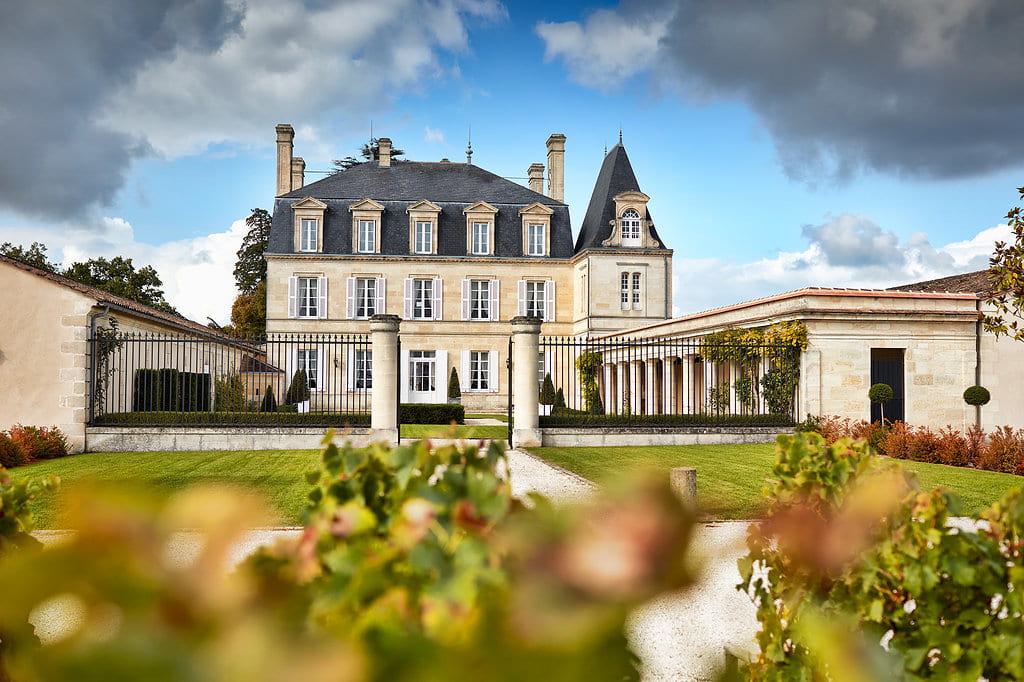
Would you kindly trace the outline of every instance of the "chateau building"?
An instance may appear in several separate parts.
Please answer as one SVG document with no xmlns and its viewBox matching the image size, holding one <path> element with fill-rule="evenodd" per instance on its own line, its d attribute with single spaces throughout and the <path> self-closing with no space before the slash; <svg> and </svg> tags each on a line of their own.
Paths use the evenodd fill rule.
<svg viewBox="0 0 1024 682">
<path fill-rule="evenodd" d="M 368 319 L 377 313 L 401 316 L 400 388 L 402 402 L 445 402 L 450 370 L 458 370 L 464 405 L 470 410 L 503 410 L 508 400 L 507 360 L 510 318 L 525 315 L 542 318 L 542 335 L 587 337 L 663 321 L 671 315 L 671 250 L 661 241 L 647 207 L 649 197 L 642 192 L 621 141 L 608 152 L 598 173 L 591 200 L 575 239 L 564 195 L 565 135 L 553 134 L 547 140 L 547 164 L 530 164 L 525 187 L 467 162 L 423 162 L 392 159 L 390 139 L 380 138 L 378 157 L 304 186 L 304 160 L 293 156 L 294 129 L 289 125 L 278 125 L 277 192 L 268 247 L 267 326 L 268 333 L 362 333 L 368 331 Z M 351 352 L 350 357 L 329 357 L 331 351 L 313 343 L 296 349 L 288 360 L 287 375 L 305 368 L 316 403 L 316 392 L 370 388 L 375 368 L 370 350 Z M 344 367 L 345 388 L 325 387 L 324 369 Z M 551 360 L 541 364 L 541 379 Z"/>
</svg>

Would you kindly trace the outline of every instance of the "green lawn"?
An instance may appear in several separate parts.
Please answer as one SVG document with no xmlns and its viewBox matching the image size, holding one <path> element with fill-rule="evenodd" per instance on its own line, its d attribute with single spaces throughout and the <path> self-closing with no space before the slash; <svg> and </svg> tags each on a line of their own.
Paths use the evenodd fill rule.
<svg viewBox="0 0 1024 682">
<path fill-rule="evenodd" d="M 472 418 L 476 419 L 480 418 L 495 419 L 506 423 L 508 422 L 508 418 L 507 414 L 501 413 L 496 413 L 492 414 L 488 413 L 468 413 L 464 416 L 467 418 Z"/>
<path fill-rule="evenodd" d="M 456 426 L 454 432 L 451 425 L 402 424 L 400 428 L 401 438 L 422 438 L 426 437 L 441 438 L 467 438 L 508 439 L 508 427 L 504 425 L 462 425 Z"/>
<path fill-rule="evenodd" d="M 663 471 L 678 466 L 695 467 L 697 471 L 698 504 L 704 516 L 720 519 L 741 519 L 758 517 L 764 508 L 760 492 L 774 462 L 774 444 L 760 445 L 721 445 L 567 448 L 530 448 L 531 453 L 598 483 L 609 481 L 627 472 L 649 468 Z M 964 504 L 964 513 L 975 514 L 1003 495 L 1010 488 L 1024 486 L 1024 477 L 998 473 L 907 461 L 902 461 L 905 467 L 917 473 L 920 484 L 929 489 L 940 484 L 958 493 Z"/>
</svg>

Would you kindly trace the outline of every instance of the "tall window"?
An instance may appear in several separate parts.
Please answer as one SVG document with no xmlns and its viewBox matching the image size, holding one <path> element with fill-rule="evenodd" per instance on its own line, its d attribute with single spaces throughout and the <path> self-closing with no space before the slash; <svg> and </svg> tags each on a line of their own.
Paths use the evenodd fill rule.
<svg viewBox="0 0 1024 682">
<path fill-rule="evenodd" d="M 413 308 L 412 310 L 414 319 L 433 319 L 434 315 L 433 304 L 433 280 L 429 279 L 417 279 L 413 281 Z"/>
<path fill-rule="evenodd" d="M 641 299 L 641 273 L 636 272 L 632 274 L 632 306 L 634 310 L 642 310 Z"/>
<path fill-rule="evenodd" d="M 622 240 L 624 245 L 639 245 L 641 241 L 641 221 L 639 213 L 633 209 L 628 209 L 623 212 L 620 220 Z"/>
<path fill-rule="evenodd" d="M 487 223 L 474 222 L 472 226 L 472 254 L 485 255 L 490 253 L 489 224 Z"/>
<path fill-rule="evenodd" d="M 490 312 L 490 282 L 486 280 L 470 280 L 470 320 L 489 320 L 491 315 Z"/>
<path fill-rule="evenodd" d="M 545 255 L 545 224 L 528 224 L 527 255 L 536 256 L 540 256 Z"/>
<path fill-rule="evenodd" d="M 620 306 L 622 310 L 630 310 L 631 294 L 630 273 L 626 272 L 621 273 L 620 296 Z"/>
<path fill-rule="evenodd" d="M 317 251 L 317 219 L 301 219 L 300 230 L 300 251 L 309 252 L 313 252 Z"/>
<path fill-rule="evenodd" d="M 315 318 L 319 317 L 318 303 L 318 278 L 314 277 L 297 277 L 298 317 L 303 318 Z"/>
<path fill-rule="evenodd" d="M 410 351 L 410 390 L 417 392 L 433 392 L 435 388 L 435 365 L 436 355 L 435 351 Z"/>
<path fill-rule="evenodd" d="M 361 253 L 372 253 L 376 251 L 376 221 L 370 220 L 360 220 L 358 223 L 358 238 L 357 251 Z"/>
<path fill-rule="evenodd" d="M 490 389 L 490 356 L 488 351 L 470 351 L 470 367 L 469 386 L 470 390 L 476 390 L 485 391 Z"/>
<path fill-rule="evenodd" d="M 360 318 L 367 318 L 376 314 L 376 301 L 377 295 L 376 278 L 356 278 L 356 300 L 355 317 Z"/>
<path fill-rule="evenodd" d="M 430 222 L 417 221 L 415 224 L 415 253 L 422 254 L 428 254 L 433 252 L 433 224 Z"/>
<path fill-rule="evenodd" d="M 526 306 L 525 315 L 529 317 L 545 318 L 546 302 L 546 282 L 540 281 L 526 281 Z"/>
<path fill-rule="evenodd" d="M 317 350 L 313 349 L 301 349 L 297 351 L 297 362 L 296 371 L 301 370 L 305 371 L 309 385 L 310 390 L 317 390 L 317 383 L 319 367 L 319 355 Z"/>
<path fill-rule="evenodd" d="M 354 364 L 353 377 L 354 387 L 357 389 L 367 389 L 372 388 L 372 351 L 368 350 L 355 350 L 353 360 Z"/>
</svg>

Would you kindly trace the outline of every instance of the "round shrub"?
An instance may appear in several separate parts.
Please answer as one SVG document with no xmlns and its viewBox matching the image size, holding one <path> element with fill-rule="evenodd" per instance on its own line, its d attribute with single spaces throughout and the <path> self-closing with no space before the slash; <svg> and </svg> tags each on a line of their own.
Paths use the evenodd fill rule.
<svg viewBox="0 0 1024 682">
<path fill-rule="evenodd" d="M 885 403 L 891 400 L 894 396 L 893 389 L 888 385 L 884 383 L 876 383 L 870 387 L 868 395 L 869 398 L 872 403 Z"/>
<path fill-rule="evenodd" d="M 0 467 L 11 468 L 24 465 L 29 463 L 29 458 L 25 452 L 4 432 L 0 432 Z"/>
<path fill-rule="evenodd" d="M 59 458 L 68 455 L 66 436 L 56 427 L 44 427 L 24 426 L 19 424 L 11 428 L 9 432 L 10 438 L 29 460 L 38 460 Z"/>
<path fill-rule="evenodd" d="M 987 404 L 991 398 L 990 392 L 982 386 L 978 385 L 974 385 L 966 389 L 963 394 L 963 399 L 967 404 L 975 406 L 981 406 Z"/>
</svg>

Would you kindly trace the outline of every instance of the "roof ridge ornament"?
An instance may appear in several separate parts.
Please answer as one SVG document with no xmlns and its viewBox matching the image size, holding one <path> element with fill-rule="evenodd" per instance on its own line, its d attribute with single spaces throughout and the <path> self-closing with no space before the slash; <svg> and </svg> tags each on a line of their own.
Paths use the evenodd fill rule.
<svg viewBox="0 0 1024 682">
<path fill-rule="evenodd" d="M 467 138 L 466 163 L 472 165 L 472 156 L 473 152 L 471 142 L 471 126 L 472 125 L 468 126 Z"/>
</svg>

